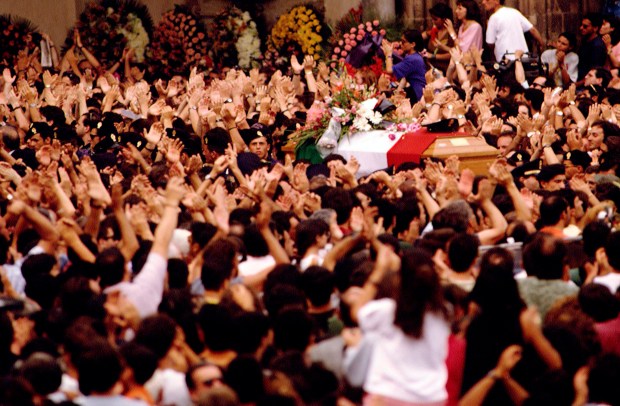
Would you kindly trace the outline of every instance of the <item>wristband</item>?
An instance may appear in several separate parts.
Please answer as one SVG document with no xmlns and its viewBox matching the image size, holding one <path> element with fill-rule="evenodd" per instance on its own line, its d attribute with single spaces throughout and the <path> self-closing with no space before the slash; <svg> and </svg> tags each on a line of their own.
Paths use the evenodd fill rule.
<svg viewBox="0 0 620 406">
<path fill-rule="evenodd" d="M 495 371 L 496 370 L 492 370 L 487 373 L 486 377 L 492 379 L 496 381 L 502 379 L 502 376 Z"/>
<path fill-rule="evenodd" d="M 198 109 L 197 106 L 190 106 L 189 109 L 193 110 L 197 110 Z"/>
<path fill-rule="evenodd" d="M 562 111 L 558 111 L 554 114 L 556 114 L 556 116 L 564 116 L 564 113 Z"/>
</svg>

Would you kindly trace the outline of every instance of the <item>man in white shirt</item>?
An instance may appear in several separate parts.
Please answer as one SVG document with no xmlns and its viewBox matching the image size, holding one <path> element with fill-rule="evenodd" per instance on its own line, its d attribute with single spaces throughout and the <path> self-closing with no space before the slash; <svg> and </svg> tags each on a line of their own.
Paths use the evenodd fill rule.
<svg viewBox="0 0 620 406">
<path fill-rule="evenodd" d="M 504 6 L 504 0 L 482 0 L 482 4 L 486 11 L 490 12 L 490 17 L 488 21 L 486 35 L 486 41 L 494 53 L 496 61 L 501 61 L 505 53 L 513 54 L 517 50 L 522 50 L 529 52 L 524 33 L 529 31 L 539 45 L 540 50 L 543 46 L 543 41 L 539 32 L 518 10 Z M 508 59 L 514 59 L 514 55 L 508 55 Z"/>
<path fill-rule="evenodd" d="M 614 295 L 620 287 L 620 232 L 616 231 L 610 235 L 605 246 L 605 255 L 602 262 L 608 262 L 601 265 L 599 263 L 599 268 L 605 270 L 594 278 L 592 282 L 605 285 Z"/>
</svg>

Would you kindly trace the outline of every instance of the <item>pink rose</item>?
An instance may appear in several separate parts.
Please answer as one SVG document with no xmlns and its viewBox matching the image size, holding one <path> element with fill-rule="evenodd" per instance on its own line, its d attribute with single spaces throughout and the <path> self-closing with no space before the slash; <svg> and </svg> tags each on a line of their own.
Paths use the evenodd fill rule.
<svg viewBox="0 0 620 406">
<path fill-rule="evenodd" d="M 379 26 L 379 20 L 373 20 L 372 24 L 376 27 Z"/>
<path fill-rule="evenodd" d="M 346 51 L 350 51 L 351 49 L 351 45 L 345 45 L 345 47 L 344 47 Z"/>
<path fill-rule="evenodd" d="M 382 29 L 378 32 L 382 35 L 385 35 L 386 34 L 386 30 L 384 29 Z"/>
<path fill-rule="evenodd" d="M 355 33 L 356 32 L 356 28 L 354 27 L 350 29 L 350 33 Z"/>
<path fill-rule="evenodd" d="M 359 41 L 362 41 L 364 37 L 362 37 L 364 36 L 360 34 L 355 38 Z"/>
<path fill-rule="evenodd" d="M 343 52 L 342 50 L 340 54 L 343 58 L 344 57 L 347 55 L 347 52 L 343 50 Z"/>
<path fill-rule="evenodd" d="M 367 33 L 368 32 L 371 32 L 372 30 L 372 26 L 368 25 L 366 28 Z"/>
<path fill-rule="evenodd" d="M 372 31 L 371 35 L 373 36 L 373 37 L 378 35 L 378 32 L 376 31 Z"/>
<path fill-rule="evenodd" d="M 350 45 L 350 44 L 352 40 L 350 39 L 346 39 L 345 41 L 345 45 Z"/>
<path fill-rule="evenodd" d="M 361 24 L 358 26 L 359 30 L 364 30 L 365 27 L 364 24 Z"/>
<path fill-rule="evenodd" d="M 343 46 L 344 44 L 343 40 L 339 40 L 338 43 L 339 46 Z"/>
<path fill-rule="evenodd" d="M 340 63 L 344 63 L 345 62 L 345 58 L 340 58 L 339 61 Z"/>
<path fill-rule="evenodd" d="M 348 39 L 349 38 L 349 34 L 347 33 L 345 33 L 344 36 L 345 39 Z"/>
<path fill-rule="evenodd" d="M 394 141 L 396 137 L 395 134 L 391 133 L 388 136 L 388 138 L 392 141 Z"/>
<path fill-rule="evenodd" d="M 341 52 L 341 49 L 338 47 L 337 46 L 334 50 L 335 53 L 337 54 Z"/>
<path fill-rule="evenodd" d="M 352 46 L 350 47 L 354 47 L 358 44 L 357 43 L 356 41 L 351 41 L 350 45 Z"/>
</svg>

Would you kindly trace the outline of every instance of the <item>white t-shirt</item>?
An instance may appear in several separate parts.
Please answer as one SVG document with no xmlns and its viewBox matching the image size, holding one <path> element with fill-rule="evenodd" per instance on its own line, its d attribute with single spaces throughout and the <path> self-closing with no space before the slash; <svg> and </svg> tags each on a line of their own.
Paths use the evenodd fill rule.
<svg viewBox="0 0 620 406">
<path fill-rule="evenodd" d="M 613 272 L 603 276 L 598 276 L 593 279 L 593 282 L 606 286 L 614 295 L 620 286 L 620 273 Z"/>
<path fill-rule="evenodd" d="M 400 328 L 394 325 L 396 302 L 391 299 L 383 299 L 370 302 L 361 308 L 358 315 L 359 323 L 364 333 L 371 332 L 377 333 L 375 337 L 374 348 L 364 389 L 369 393 L 409 402 L 429 403 L 445 401 L 447 397 L 446 384 L 448 376 L 446 362 L 450 329 L 448 322 L 439 316 L 431 313 L 425 315 L 421 339 L 415 339 L 404 334 Z"/>
<path fill-rule="evenodd" d="M 238 268 L 239 275 L 243 277 L 252 276 L 271 268 L 275 267 L 276 263 L 275 259 L 270 255 L 265 256 L 261 257 L 254 257 L 248 255 L 246 261 L 239 263 Z"/>
<path fill-rule="evenodd" d="M 167 268 L 168 260 L 160 255 L 152 252 L 148 255 L 147 260 L 139 274 L 130 282 L 121 282 L 115 285 L 109 287 L 104 290 L 106 294 L 119 291 L 134 305 L 141 318 L 145 318 L 156 313 L 163 296 L 165 278 L 167 273 Z"/>
<path fill-rule="evenodd" d="M 570 52 L 565 55 L 564 62 L 567 68 L 568 73 L 570 78 L 573 82 L 577 82 L 578 72 L 578 68 L 579 58 L 577 54 L 573 52 Z M 541 56 L 541 62 L 549 65 L 549 70 L 551 71 L 555 70 L 558 64 L 556 54 L 556 49 L 550 49 L 543 52 Z M 554 81 L 557 86 L 563 86 L 561 71 L 559 68 L 554 75 Z"/>
<path fill-rule="evenodd" d="M 147 390 L 155 401 L 160 405 L 191 406 L 192 404 L 190 394 L 185 379 L 185 374 L 171 369 L 157 369 L 151 378 L 144 385 Z"/>
<path fill-rule="evenodd" d="M 506 52 L 513 53 L 517 50 L 521 50 L 525 52 L 529 52 L 524 33 L 530 30 L 533 26 L 518 10 L 508 7 L 502 6 L 496 12 L 492 14 L 488 22 L 486 34 L 486 42 L 494 46 L 494 52 L 496 61 L 500 61 Z M 508 59 L 514 59 L 514 55 L 509 55 Z"/>
</svg>

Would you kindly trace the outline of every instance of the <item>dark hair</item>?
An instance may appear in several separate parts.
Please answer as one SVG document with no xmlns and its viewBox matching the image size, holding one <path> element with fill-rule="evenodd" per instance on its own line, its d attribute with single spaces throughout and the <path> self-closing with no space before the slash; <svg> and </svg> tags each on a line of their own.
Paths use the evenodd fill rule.
<svg viewBox="0 0 620 406">
<path fill-rule="evenodd" d="M 315 219 L 307 219 L 309 220 L 304 220 L 299 223 L 296 229 L 296 244 L 298 255 L 299 257 L 303 257 L 311 246 L 316 243 L 316 239 L 320 236 L 329 233 L 329 227 L 323 220 Z"/>
<path fill-rule="evenodd" d="M 541 203 L 539 208 L 540 214 L 540 221 L 543 226 L 549 226 L 557 224 L 560 220 L 562 215 L 566 210 L 569 206 L 567 200 L 560 196 L 555 194 L 546 197 Z"/>
<path fill-rule="evenodd" d="M 526 100 L 530 101 L 533 109 L 537 111 L 541 109 L 542 104 L 544 100 L 544 93 L 539 89 L 529 88 L 524 91 L 524 96 Z"/>
<path fill-rule="evenodd" d="M 590 223 L 584 227 L 582 234 L 583 248 L 586 255 L 590 258 L 594 258 L 597 250 L 604 247 L 607 240 L 612 231 L 610 226 L 604 221 L 599 220 Z"/>
<path fill-rule="evenodd" d="M 319 307 L 328 304 L 335 287 L 335 281 L 333 273 L 322 267 L 318 266 L 310 266 L 301 275 L 302 287 L 307 298 L 313 306 Z"/>
<path fill-rule="evenodd" d="M 235 338 L 237 334 L 237 329 L 231 312 L 226 308 L 220 305 L 204 304 L 200 310 L 198 316 L 198 323 L 203 333 L 205 346 L 209 349 L 217 352 L 232 349 L 236 347 L 235 342 Z"/>
<path fill-rule="evenodd" d="M 256 257 L 261 257 L 265 256 L 269 254 L 269 248 L 266 241 L 259 230 L 256 224 L 251 224 L 245 227 L 244 233 L 242 239 L 247 251 L 247 254 Z"/>
<path fill-rule="evenodd" d="M 183 260 L 178 258 L 169 258 L 168 261 L 167 272 L 168 270 L 168 285 L 170 289 L 181 289 L 187 287 L 189 271 L 187 263 Z"/>
<path fill-rule="evenodd" d="M 238 396 L 241 404 L 256 403 L 262 396 L 264 392 L 262 368 L 256 359 L 249 355 L 241 355 L 234 359 L 228 366 L 225 372 L 224 377 L 226 384 L 230 386 Z"/>
<path fill-rule="evenodd" d="M 466 19 L 475 21 L 481 24 L 481 12 L 478 3 L 474 0 L 457 0 L 457 6 L 462 6 L 467 10 Z"/>
<path fill-rule="evenodd" d="M 464 233 L 459 233 L 450 240 L 448 247 L 448 256 L 452 270 L 458 273 L 462 273 L 468 270 L 474 262 L 478 255 L 478 249 L 480 245 L 480 239 L 475 235 Z"/>
<path fill-rule="evenodd" d="M 588 388 L 589 402 L 596 404 L 605 404 L 616 405 L 620 404 L 620 392 L 617 387 L 620 380 L 620 356 L 613 353 L 608 353 L 597 357 L 591 365 L 588 378 Z"/>
<path fill-rule="evenodd" d="M 201 280 L 205 289 L 210 290 L 219 290 L 227 279 L 231 278 L 234 267 L 234 263 L 237 252 L 235 246 L 231 241 L 224 239 L 218 239 L 210 243 L 204 252 L 203 256 L 204 260 L 201 272 Z"/>
<path fill-rule="evenodd" d="M 620 310 L 620 303 L 618 299 L 607 287 L 607 286 L 595 283 L 593 283 L 582 286 L 578 295 L 579 304 L 584 312 L 591 317 L 598 323 L 605 322 L 616 318 Z"/>
<path fill-rule="evenodd" d="M 57 360 L 51 355 L 39 352 L 33 354 L 25 360 L 19 370 L 20 374 L 31 384 L 35 392 L 39 395 L 46 396 L 58 390 L 61 384 L 62 376 L 62 370 Z"/>
<path fill-rule="evenodd" d="M 600 13 L 589 12 L 582 17 L 581 21 L 585 20 L 589 20 L 591 23 L 593 27 L 598 27 L 600 28 L 602 24 L 602 17 Z"/>
<path fill-rule="evenodd" d="M 283 351 L 294 350 L 304 352 L 310 344 L 313 328 L 313 321 L 305 310 L 299 307 L 287 307 L 280 311 L 277 315 L 274 322 L 274 345 L 278 350 Z"/>
<path fill-rule="evenodd" d="M 620 231 L 615 231 L 609 236 L 605 245 L 605 252 L 609 263 L 614 270 L 620 270 Z"/>
<path fill-rule="evenodd" d="M 451 7 L 444 3 L 439 2 L 429 9 L 429 12 L 431 16 L 438 17 L 444 19 L 452 19 L 453 17 L 453 12 L 451 8 Z"/>
<path fill-rule="evenodd" d="M 567 39 L 569 43 L 569 49 L 573 49 L 576 47 L 577 43 L 577 38 L 575 34 L 573 32 L 565 31 L 560 34 L 559 37 L 563 37 Z"/>
<path fill-rule="evenodd" d="M 130 342 L 120 347 L 120 352 L 126 363 L 133 371 L 134 380 L 140 385 L 145 384 L 150 379 L 157 368 L 157 358 L 153 352 L 145 346 L 132 342 Z"/>
<path fill-rule="evenodd" d="M 91 346 L 89 350 L 79 355 L 77 362 L 79 389 L 85 395 L 89 395 L 92 393 L 98 393 L 102 394 L 110 391 L 119 380 L 121 376 L 122 370 L 121 360 L 117 351 L 104 339 L 97 339 Z"/>
<path fill-rule="evenodd" d="M 324 158 L 323 163 L 323 164 L 327 165 L 329 162 L 334 161 L 339 161 L 346 165 L 347 162 L 346 160 L 343 156 L 339 154 L 332 153 Z"/>
<path fill-rule="evenodd" d="M 434 268 L 433 260 L 427 251 L 413 248 L 404 252 L 400 275 L 400 290 L 397 301 L 394 324 L 399 327 L 405 334 L 414 338 L 420 338 L 423 333 L 424 318 L 428 312 L 438 314 L 447 319 L 448 315 L 443 298 L 443 292 L 438 275 Z"/>
<path fill-rule="evenodd" d="M 125 259 L 120 250 L 115 247 L 104 249 L 97 257 L 95 263 L 100 280 L 99 283 L 102 289 L 103 289 L 121 282 L 125 273 Z"/>
<path fill-rule="evenodd" d="M 417 199 L 414 197 L 405 198 L 399 199 L 396 203 L 395 207 L 396 211 L 396 222 L 393 229 L 393 233 L 396 237 L 400 233 L 409 230 L 411 222 L 415 219 L 420 217 L 420 210 Z"/>
<path fill-rule="evenodd" d="M 564 264 L 566 264 L 567 248 L 564 242 L 552 236 L 542 233 L 538 233 L 531 242 L 525 245 L 523 252 L 523 265 L 528 274 L 544 280 L 561 279 L 563 275 Z"/>
<path fill-rule="evenodd" d="M 341 188 L 330 188 L 325 194 L 322 199 L 322 208 L 330 208 L 336 211 L 337 217 L 337 223 L 340 225 L 345 223 L 350 217 L 353 206 L 353 200 L 349 191 Z"/>
<path fill-rule="evenodd" d="M 418 52 L 422 51 L 425 48 L 424 43 L 422 35 L 420 31 L 415 29 L 408 29 L 403 32 L 403 37 L 410 43 L 414 43 L 414 49 Z"/>
<path fill-rule="evenodd" d="M 192 222 L 190 228 L 192 239 L 192 241 L 200 246 L 200 248 L 204 248 L 211 239 L 215 235 L 217 231 L 217 227 L 209 223 L 199 222 Z"/>
<path fill-rule="evenodd" d="M 483 313 L 491 314 L 500 317 L 504 317 L 518 315 L 525 305 L 520 296 L 517 284 L 513 276 L 514 260 L 512 253 L 506 249 L 499 247 L 494 247 L 489 250 L 482 256 L 480 264 L 480 272 L 475 285 L 471 293 L 471 297 L 472 301 L 478 304 Z"/>
<path fill-rule="evenodd" d="M 136 332 L 135 343 L 142 345 L 151 350 L 154 354 L 158 361 L 163 359 L 171 348 L 176 336 L 176 330 L 177 324 L 172 318 L 164 314 L 157 314 L 143 319 Z"/>
<path fill-rule="evenodd" d="M 267 336 L 270 330 L 270 322 L 268 317 L 264 314 L 260 312 L 245 312 L 236 317 L 236 322 L 239 329 L 243 333 L 238 335 L 236 341 L 236 351 L 240 354 L 255 354 L 260 347 L 264 338 Z"/>
</svg>

